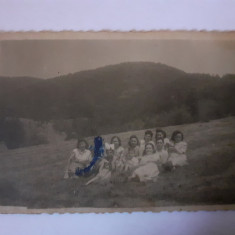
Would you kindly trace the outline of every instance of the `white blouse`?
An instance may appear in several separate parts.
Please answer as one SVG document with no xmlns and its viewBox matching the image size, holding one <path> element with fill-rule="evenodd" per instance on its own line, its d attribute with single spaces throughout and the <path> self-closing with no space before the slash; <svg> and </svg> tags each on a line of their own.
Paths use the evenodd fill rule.
<svg viewBox="0 0 235 235">
<path fill-rule="evenodd" d="M 84 149 L 86 150 L 82 151 L 77 148 L 73 150 L 71 155 L 70 158 L 70 162 L 72 162 L 77 163 L 75 164 L 79 166 L 77 167 L 83 168 L 87 166 L 88 166 L 92 159 L 92 155 L 90 150 Z"/>
</svg>

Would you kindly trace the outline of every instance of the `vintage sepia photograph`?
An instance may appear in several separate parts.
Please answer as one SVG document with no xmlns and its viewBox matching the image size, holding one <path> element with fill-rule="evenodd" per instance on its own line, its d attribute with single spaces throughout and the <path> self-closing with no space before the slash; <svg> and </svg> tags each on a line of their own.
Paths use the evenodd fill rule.
<svg viewBox="0 0 235 235">
<path fill-rule="evenodd" d="M 201 32 L 169 32 L 143 32 L 121 33 L 109 32 L 91 33 L 87 32 L 81 33 L 68 32 L 64 33 L 0 33 L 0 213 L 16 213 L 71 212 L 89 208 L 88 212 L 95 212 L 147 210 L 179 210 L 189 207 L 195 210 L 201 206 L 216 208 L 234 208 L 235 200 L 235 39 L 235 33 Z"/>
</svg>

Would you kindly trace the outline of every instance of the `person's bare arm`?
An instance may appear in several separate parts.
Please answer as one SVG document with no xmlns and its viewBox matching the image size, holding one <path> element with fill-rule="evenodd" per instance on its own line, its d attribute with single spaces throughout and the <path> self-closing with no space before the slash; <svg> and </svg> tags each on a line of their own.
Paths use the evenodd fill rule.
<svg viewBox="0 0 235 235">
<path fill-rule="evenodd" d="M 99 176 L 97 174 L 95 177 L 88 181 L 85 185 L 88 185 L 98 180 L 99 178 Z"/>
</svg>

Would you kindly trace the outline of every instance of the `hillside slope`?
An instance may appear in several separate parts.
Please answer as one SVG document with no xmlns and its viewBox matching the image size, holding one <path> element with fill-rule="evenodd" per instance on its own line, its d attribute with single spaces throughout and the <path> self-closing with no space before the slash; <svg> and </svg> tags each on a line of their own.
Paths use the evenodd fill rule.
<svg viewBox="0 0 235 235">
<path fill-rule="evenodd" d="M 64 180 L 63 177 L 69 154 L 76 144 L 76 141 L 66 141 L 58 140 L 58 142 L 50 145 L 44 145 L 5 151 L 0 153 L 0 205 L 19 206 L 28 206 L 33 208 L 62 207 L 110 207 L 114 206 L 121 207 L 162 206 L 185 205 L 231 204 L 235 203 L 235 147 L 234 143 L 235 135 L 235 118 L 232 117 L 203 123 L 188 124 L 177 126 L 171 126 L 163 128 L 169 136 L 173 130 L 180 129 L 185 134 L 185 140 L 188 144 L 188 155 L 189 165 L 176 170 L 175 172 L 160 174 L 156 183 L 142 184 L 135 182 L 130 182 L 111 186 L 91 185 L 85 188 L 84 184 L 89 178 Z M 125 147 L 128 139 L 131 134 L 135 134 L 141 139 L 144 134 L 144 130 L 122 133 L 118 133 Z M 103 136 L 106 141 L 110 141 L 112 134 Z M 92 144 L 92 137 L 88 139 Z"/>
</svg>

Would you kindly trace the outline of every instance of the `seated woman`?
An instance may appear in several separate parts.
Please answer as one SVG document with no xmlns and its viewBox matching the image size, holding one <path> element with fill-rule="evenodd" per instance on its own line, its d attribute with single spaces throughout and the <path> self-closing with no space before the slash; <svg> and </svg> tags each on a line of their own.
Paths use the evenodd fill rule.
<svg viewBox="0 0 235 235">
<path fill-rule="evenodd" d="M 152 141 L 153 136 L 153 132 L 149 130 L 145 131 L 144 139 L 140 141 L 140 153 L 142 156 L 145 148 L 145 145 L 148 143 L 152 143 L 154 146 L 155 148 L 155 144 L 153 140 Z"/>
<path fill-rule="evenodd" d="M 183 141 L 184 138 L 183 133 L 177 130 L 175 131 L 174 131 L 171 138 L 172 145 L 173 146 L 169 147 L 169 152 L 170 156 L 168 160 L 172 162 L 173 166 L 182 166 L 187 164 L 187 158 L 186 154 L 187 148 L 187 143 Z"/>
<path fill-rule="evenodd" d="M 114 154 L 119 156 L 123 155 L 124 151 L 124 149 L 121 145 L 121 139 L 117 136 L 113 136 L 111 139 L 111 144 L 115 145 L 114 146 Z"/>
<path fill-rule="evenodd" d="M 169 160 L 169 156 L 168 152 L 164 147 L 164 139 L 160 138 L 158 140 L 157 138 L 156 145 L 156 153 L 158 160 L 159 158 L 158 164 L 158 168 L 159 166 L 160 171 L 169 171 L 173 168 L 172 164 Z"/>
<path fill-rule="evenodd" d="M 139 140 L 136 135 L 131 135 L 133 136 L 130 136 L 128 144 L 129 145 L 125 152 L 124 152 L 125 170 L 125 171 L 129 171 L 131 170 L 138 165 L 140 158 L 140 145 Z"/>
<path fill-rule="evenodd" d="M 167 149 L 168 149 L 170 145 L 170 141 L 169 140 L 166 136 L 166 132 L 161 129 L 156 129 L 155 139 L 157 143 L 158 138 L 159 139 L 163 139 L 164 141 L 164 148 Z"/>
<path fill-rule="evenodd" d="M 111 181 L 113 183 L 121 183 L 125 181 L 126 181 L 126 176 L 124 171 L 125 167 L 124 150 L 124 149 L 121 145 L 121 141 L 119 137 L 117 136 L 113 136 L 111 139 L 111 143 L 110 145 L 106 143 L 106 150 L 108 145 L 109 146 L 113 149 L 114 153 L 113 154 L 112 166 Z"/>
<path fill-rule="evenodd" d="M 159 163 L 161 164 L 165 164 L 167 162 L 169 157 L 168 154 L 167 150 L 165 150 L 164 145 L 164 139 L 160 138 L 158 140 L 157 138 L 156 145 L 156 155 L 158 155 L 159 159 Z"/>
<path fill-rule="evenodd" d="M 111 145 L 105 144 L 105 157 L 101 159 L 99 163 L 98 162 L 99 170 L 96 176 L 87 182 L 85 185 L 88 185 L 95 182 L 97 183 L 104 184 L 109 183 L 111 179 L 112 168 L 112 164 L 114 153 L 114 151 Z"/>
<path fill-rule="evenodd" d="M 124 149 L 121 145 L 121 141 L 119 137 L 117 136 L 113 136 L 111 139 L 111 145 L 115 146 L 114 147 L 114 158 L 112 164 L 113 171 L 114 170 L 122 171 L 124 167 Z"/>
<path fill-rule="evenodd" d="M 152 143 L 149 143 L 145 145 L 144 155 L 141 159 L 139 165 L 134 171 L 130 178 L 128 179 L 133 179 L 138 178 L 140 182 L 153 181 L 155 182 L 157 179 L 158 174 L 159 176 L 159 170 L 157 164 L 159 161 L 159 156 L 155 153 L 154 146 Z"/>
<path fill-rule="evenodd" d="M 65 179 L 75 176 L 75 172 L 77 168 L 83 169 L 89 165 L 92 159 L 92 155 L 90 150 L 88 150 L 88 144 L 86 140 L 82 139 L 77 141 L 77 148 L 74 149 L 71 154 L 69 158 L 67 166 L 64 177 Z"/>
</svg>

